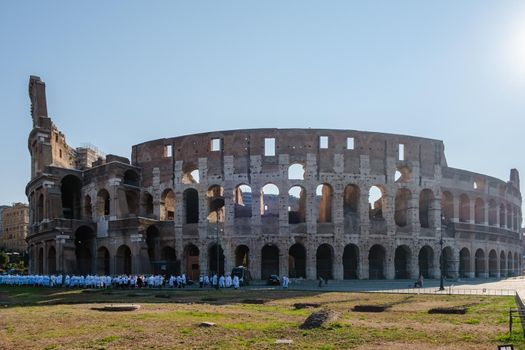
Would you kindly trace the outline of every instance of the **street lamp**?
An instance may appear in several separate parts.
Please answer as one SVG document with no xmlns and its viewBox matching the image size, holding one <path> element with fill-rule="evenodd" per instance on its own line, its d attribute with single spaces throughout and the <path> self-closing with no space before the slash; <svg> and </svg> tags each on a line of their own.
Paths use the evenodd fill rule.
<svg viewBox="0 0 525 350">
<path fill-rule="evenodd" d="M 219 289 L 219 269 L 220 259 L 219 238 L 219 225 L 220 211 L 224 205 L 224 198 L 220 196 L 218 196 L 211 201 L 210 205 L 210 209 L 216 212 L 216 232 L 217 236 L 216 249 L 217 268 L 216 266 L 217 274 L 217 280 L 216 289 Z"/>
<path fill-rule="evenodd" d="M 442 291 L 444 290 L 444 280 L 443 271 L 444 267 L 443 250 L 443 229 L 447 227 L 445 223 L 445 217 L 441 215 L 441 229 L 440 234 L 441 232 L 439 244 L 440 244 L 440 285 L 439 290 Z"/>
</svg>

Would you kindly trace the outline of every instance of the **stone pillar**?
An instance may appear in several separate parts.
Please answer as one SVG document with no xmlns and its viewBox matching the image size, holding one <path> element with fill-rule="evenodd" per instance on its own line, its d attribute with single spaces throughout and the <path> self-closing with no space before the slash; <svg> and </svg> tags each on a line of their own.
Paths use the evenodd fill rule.
<svg viewBox="0 0 525 350">
<path fill-rule="evenodd" d="M 306 223 L 307 233 L 309 237 L 315 237 L 317 230 L 317 221 L 318 211 L 315 204 L 316 202 L 316 191 L 315 184 L 310 184 L 306 190 Z"/>
<path fill-rule="evenodd" d="M 420 271 L 419 270 L 419 266 L 418 251 L 413 251 L 410 258 L 409 266 L 410 270 L 409 273 L 410 279 L 417 279 L 419 276 Z"/>
<path fill-rule="evenodd" d="M 201 244 L 198 246 L 199 252 L 199 263 L 200 273 L 204 275 L 209 275 L 210 273 L 208 264 L 209 260 L 208 252 L 208 248 L 205 244 Z"/>
<path fill-rule="evenodd" d="M 470 197 L 468 202 L 469 204 L 469 219 L 467 222 L 470 224 L 474 224 L 475 222 L 475 199 L 472 199 Z"/>
<path fill-rule="evenodd" d="M 359 267 L 358 265 L 359 273 L 359 278 L 362 279 L 369 279 L 369 261 L 368 257 L 369 253 L 369 247 L 359 247 L 360 252 L 359 257 Z"/>
<path fill-rule="evenodd" d="M 414 195 L 414 192 L 409 189 L 410 193 L 411 193 L 411 197 L 408 201 L 407 216 L 407 225 L 409 226 L 410 232 L 414 234 L 420 231 L 421 224 L 419 218 L 419 199 L 417 195 Z"/>
<path fill-rule="evenodd" d="M 49 249 L 48 245 L 46 241 L 42 241 L 42 246 L 44 249 L 44 257 L 43 261 L 44 269 L 44 275 L 48 275 L 49 273 L 49 264 L 47 257 L 48 249 Z"/>
<path fill-rule="evenodd" d="M 471 251 L 470 257 L 469 258 L 470 262 L 469 263 L 470 267 L 470 271 L 466 272 L 466 274 L 468 277 L 469 278 L 475 278 L 476 261 L 475 258 L 475 251 Z"/>
<path fill-rule="evenodd" d="M 250 246 L 250 271 L 252 274 L 252 278 L 255 279 L 262 279 L 261 272 L 261 253 L 262 247 L 261 245 L 254 242 L 252 246 Z"/>
<path fill-rule="evenodd" d="M 160 219 L 160 204 L 161 200 L 160 179 L 160 170 L 158 167 L 154 167 L 152 171 L 153 178 L 152 181 L 152 188 L 153 190 L 151 194 L 153 198 L 153 213 L 155 218 Z M 181 203 L 176 201 L 175 203 L 176 207 L 178 203 Z M 180 167 L 182 167 L 182 164 L 180 164 Z"/>
<path fill-rule="evenodd" d="M 110 220 L 116 220 L 120 213 L 119 196 L 118 186 L 120 185 L 121 179 L 117 178 L 110 178 L 108 181 L 108 190 L 110 197 Z"/>
<path fill-rule="evenodd" d="M 456 223 L 459 222 L 460 205 L 459 196 L 455 195 L 457 196 L 453 196 L 453 215 L 452 222 Z"/>
<path fill-rule="evenodd" d="M 344 276 L 343 265 L 342 257 L 343 253 L 343 249 L 334 247 L 334 253 L 332 271 L 333 269 L 333 278 L 336 280 L 343 280 Z"/>
<path fill-rule="evenodd" d="M 360 186 L 359 208 L 358 209 L 359 213 L 360 230 L 360 234 L 363 238 L 361 239 L 366 239 L 370 232 L 369 204 L 368 198 L 369 196 L 369 189 L 365 186 Z"/>
<path fill-rule="evenodd" d="M 316 261 L 316 249 L 317 248 L 313 247 L 313 244 L 309 242 L 306 246 L 306 278 L 310 280 L 316 280 L 317 278 Z"/>
<path fill-rule="evenodd" d="M 392 247 L 386 246 L 385 249 L 385 269 L 384 267 L 385 278 L 390 280 L 395 278 L 395 272 L 394 255 L 395 253 Z"/>
<path fill-rule="evenodd" d="M 279 276 L 288 276 L 289 269 L 288 254 L 288 250 L 286 249 L 281 249 L 284 248 L 280 246 L 279 249 Z"/>
</svg>

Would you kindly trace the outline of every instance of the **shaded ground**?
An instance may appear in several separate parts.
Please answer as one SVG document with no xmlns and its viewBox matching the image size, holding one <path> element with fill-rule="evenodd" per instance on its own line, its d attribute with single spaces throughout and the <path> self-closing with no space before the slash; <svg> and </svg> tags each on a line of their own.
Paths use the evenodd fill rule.
<svg viewBox="0 0 525 350">
<path fill-rule="evenodd" d="M 401 295 L 393 294 L 274 290 L 182 290 L 100 291 L 64 290 L 0 287 L 0 294 L 8 306 L 0 309 L 0 349 L 126 349 L 130 348 L 151 349 L 170 349 L 174 348 L 195 349 L 274 349 L 278 348 L 311 349 L 495 349 L 498 344 L 511 343 L 518 349 L 525 349 L 520 327 L 516 324 L 512 339 L 508 337 L 508 309 L 515 306 L 514 299 L 509 297 L 426 295 Z M 298 328 L 311 313 L 322 309 L 329 310 L 339 315 L 337 319 L 311 331 Z M 137 303 L 142 306 L 139 310 L 126 313 L 104 312 L 93 310 L 111 303 Z M 429 314 L 428 310 L 438 307 L 458 307 L 467 305 L 468 310 L 464 315 Z M 351 312 L 355 305 L 390 305 L 388 309 L 381 313 Z M 295 309 L 297 302 L 319 305 L 313 308 Z M 217 326 L 205 328 L 197 326 L 204 321 L 214 322 Z M 293 344 L 274 344 L 281 339 L 293 340 Z"/>
</svg>

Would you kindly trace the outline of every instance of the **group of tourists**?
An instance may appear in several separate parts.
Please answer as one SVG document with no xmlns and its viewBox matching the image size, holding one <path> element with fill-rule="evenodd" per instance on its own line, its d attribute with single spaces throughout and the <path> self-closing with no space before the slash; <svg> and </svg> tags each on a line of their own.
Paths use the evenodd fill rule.
<svg viewBox="0 0 525 350">
<path fill-rule="evenodd" d="M 118 288 L 123 289 L 146 288 L 184 288 L 190 283 L 185 274 L 165 276 L 161 275 L 119 275 L 115 276 L 99 275 L 62 275 L 58 274 L 46 275 L 9 275 L 0 275 L 0 285 L 21 286 L 48 287 L 85 288 Z M 199 287 L 228 288 L 232 287 L 236 289 L 240 288 L 240 280 L 238 276 L 212 274 L 211 276 L 203 275 L 199 276 Z"/>
<path fill-rule="evenodd" d="M 240 286 L 240 280 L 238 276 L 234 274 L 233 279 L 230 274 L 218 276 L 217 274 L 213 274 L 213 276 L 204 275 L 200 275 L 199 280 L 199 287 L 201 288 L 205 287 L 220 288 L 230 288 L 232 287 L 237 290 Z"/>
</svg>

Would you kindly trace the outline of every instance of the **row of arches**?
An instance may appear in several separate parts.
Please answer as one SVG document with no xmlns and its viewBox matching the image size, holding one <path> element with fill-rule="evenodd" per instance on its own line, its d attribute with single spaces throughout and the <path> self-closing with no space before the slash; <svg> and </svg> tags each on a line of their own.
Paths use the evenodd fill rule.
<svg viewBox="0 0 525 350">
<path fill-rule="evenodd" d="M 366 250 L 354 244 L 346 244 L 339 259 L 334 248 L 328 243 L 321 244 L 312 252 L 308 252 L 304 245 L 300 243 L 292 244 L 285 254 L 278 245 L 269 243 L 264 246 L 256 253 L 262 279 L 272 274 L 280 274 L 283 258 L 287 256 L 288 275 L 293 278 L 306 278 L 308 269 L 315 260 L 315 276 L 332 279 L 337 268 L 336 264 L 342 264 L 342 279 L 356 279 L 360 278 L 379 279 L 387 279 L 388 262 L 393 260 L 394 274 L 388 278 L 403 279 L 413 278 L 420 274 L 427 278 L 434 278 L 441 264 L 445 277 L 500 277 L 518 274 L 520 262 L 519 254 L 492 249 L 487 253 L 479 247 L 472 256 L 470 249 L 463 247 L 456 256 L 452 248 L 447 245 L 442 252 L 442 258 L 431 246 L 425 245 L 415 252 L 407 245 L 398 245 L 392 255 L 382 244 L 376 244 Z M 112 257 L 109 249 L 104 246 L 97 246 L 95 236 L 92 230 L 84 226 L 75 233 L 75 243 L 76 273 L 85 274 L 93 273 L 110 274 L 112 263 L 114 273 L 133 273 L 132 262 L 133 257 L 130 247 L 125 244 L 120 245 Z M 192 279 L 197 279 L 201 271 L 201 251 L 195 244 L 189 244 L 184 247 L 182 260 L 178 258 L 173 247 L 161 243 L 158 229 L 151 225 L 146 234 L 146 244 L 149 267 L 145 266 L 137 267 L 141 272 L 169 274 L 184 272 Z M 214 243 L 207 247 L 207 268 L 203 271 L 224 273 L 225 257 L 223 247 Z M 47 251 L 47 261 L 44 261 L 44 247 L 39 247 L 37 254 L 37 272 L 44 273 L 44 263 L 49 274 L 57 271 L 57 251 L 53 245 Z M 243 265 L 250 268 L 253 263 L 252 253 L 247 245 L 237 245 L 233 251 L 232 261 L 237 266 Z M 363 273 L 363 264 L 367 264 L 368 276 Z M 139 263 L 147 263 L 143 259 Z"/>
<path fill-rule="evenodd" d="M 435 212 L 441 210 L 441 214 L 447 221 L 471 222 L 478 224 L 486 224 L 514 230 L 518 230 L 521 224 L 521 209 L 509 203 L 497 203 L 495 199 L 490 199 L 487 206 L 484 200 L 478 197 L 472 200 L 464 193 L 460 195 L 456 205 L 453 195 L 448 191 L 442 192 L 441 207 L 434 202 L 435 196 L 432 190 L 424 189 L 419 192 L 418 205 L 418 218 L 421 228 L 432 228 L 438 225 Z M 81 207 L 86 218 L 92 218 L 94 208 L 97 217 L 115 215 L 109 191 L 103 188 L 98 191 L 96 199 L 86 194 L 81 205 L 82 182 L 76 175 L 67 175 L 61 180 L 62 217 L 72 219 L 82 218 Z M 238 218 L 249 217 L 258 212 L 261 216 L 279 216 L 279 204 L 282 198 L 279 188 L 275 184 L 269 183 L 262 187 L 259 195 L 259 207 L 254 212 L 252 205 L 254 199 L 251 187 L 246 184 L 237 185 L 233 192 L 234 216 Z M 122 190 L 125 201 L 119 200 L 120 214 L 142 215 L 150 217 L 154 215 L 154 197 L 148 192 L 139 193 L 139 176 L 134 170 L 128 170 L 124 173 L 123 182 L 124 186 Z M 288 202 L 289 224 L 307 222 L 307 190 L 300 183 L 288 188 L 287 198 Z M 329 183 L 321 183 L 315 189 L 315 204 L 318 223 L 332 222 L 333 195 L 334 191 Z M 412 191 L 407 188 L 399 188 L 394 195 L 394 220 L 397 227 L 405 227 L 409 222 L 409 209 L 415 206 Z M 348 184 L 344 190 L 342 203 L 345 221 L 355 221 L 359 218 L 361 190 L 357 184 Z M 373 220 L 384 220 L 385 199 L 387 194 L 383 185 L 370 186 L 368 193 L 369 218 Z M 183 211 L 183 222 L 196 224 L 199 220 L 199 192 L 193 188 L 188 188 L 183 193 L 183 202 L 179 209 Z M 166 189 L 160 196 L 159 207 L 159 220 L 174 220 L 176 207 L 175 194 L 172 189 Z M 45 198 L 41 193 L 36 201 L 36 221 L 40 222 L 44 217 Z M 224 196 L 224 190 L 221 186 L 215 185 L 209 188 L 206 195 L 209 203 L 217 196 Z M 194 170 L 185 177 L 185 183 L 192 184 L 198 183 L 198 170 Z M 292 176 L 291 179 L 304 179 L 304 171 L 299 171 L 294 163 L 289 169 L 294 175 L 300 172 L 301 176 Z"/>
<path fill-rule="evenodd" d="M 488 225 L 517 230 L 521 224 L 521 211 L 518 206 L 514 206 L 509 203 L 506 204 L 502 203 L 498 204 L 495 199 L 489 199 L 487 208 L 485 201 L 479 197 L 474 199 L 474 206 L 472 209 L 472 201 L 466 193 L 459 196 L 458 222 L 469 222 L 473 221 L 476 224 L 483 224 L 488 223 Z M 454 198 L 450 192 L 444 190 L 442 197 L 442 214 L 446 219 L 451 220 L 454 216 Z"/>
</svg>

